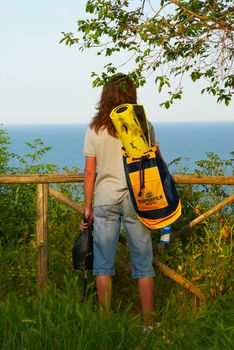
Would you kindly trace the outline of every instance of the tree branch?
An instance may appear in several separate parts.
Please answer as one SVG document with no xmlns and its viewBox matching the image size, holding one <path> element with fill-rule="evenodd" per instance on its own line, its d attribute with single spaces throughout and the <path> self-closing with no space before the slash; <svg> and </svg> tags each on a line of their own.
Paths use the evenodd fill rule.
<svg viewBox="0 0 234 350">
<path fill-rule="evenodd" d="M 194 18 L 200 19 L 201 21 L 206 22 L 206 23 L 211 21 L 211 19 L 209 17 L 203 16 L 189 9 L 185 6 L 180 3 L 180 0 L 169 0 L 169 1 L 177 6 L 187 13 L 191 15 Z M 217 20 L 215 24 L 211 26 L 214 29 L 228 29 L 232 31 L 234 30 L 234 26 L 231 25 L 222 21 Z M 233 12 L 233 8 L 231 8 L 230 11 Z M 222 16 L 224 14 L 223 12 Z"/>
</svg>

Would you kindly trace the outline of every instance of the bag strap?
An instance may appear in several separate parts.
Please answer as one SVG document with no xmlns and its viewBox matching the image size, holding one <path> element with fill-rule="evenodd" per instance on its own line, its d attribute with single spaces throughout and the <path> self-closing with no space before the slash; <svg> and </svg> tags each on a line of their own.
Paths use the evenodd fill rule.
<svg viewBox="0 0 234 350">
<path fill-rule="evenodd" d="M 144 164 L 145 160 L 149 158 L 149 155 L 144 155 L 146 156 L 142 156 L 139 160 L 140 160 L 140 168 L 139 173 L 140 183 L 140 187 L 138 195 L 140 198 L 142 195 L 142 191 L 145 187 L 145 173 Z"/>
</svg>

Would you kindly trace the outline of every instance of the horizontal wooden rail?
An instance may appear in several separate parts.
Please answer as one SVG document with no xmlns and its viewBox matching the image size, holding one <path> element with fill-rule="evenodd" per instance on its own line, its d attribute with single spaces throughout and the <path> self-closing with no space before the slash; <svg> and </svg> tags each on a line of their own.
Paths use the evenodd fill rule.
<svg viewBox="0 0 234 350">
<path fill-rule="evenodd" d="M 215 184 L 230 185 L 234 185 L 234 176 L 208 176 L 194 175 L 174 174 L 173 175 L 174 180 L 176 183 L 185 184 Z"/>
<path fill-rule="evenodd" d="M 26 174 L 18 175 L 20 174 L 14 175 L 0 175 L 0 184 L 24 184 L 55 183 L 60 183 L 79 182 L 83 182 L 84 178 L 84 174 L 82 173 L 71 174 L 69 173 L 65 173 L 63 174 Z"/>
<path fill-rule="evenodd" d="M 84 178 L 84 173 L 76 173 L 72 174 L 68 173 L 62 174 L 21 174 L 23 175 L 18 174 L 10 175 L 0 174 L 0 184 L 28 184 L 49 183 L 60 183 L 79 182 L 83 182 Z M 191 175 L 177 174 L 173 174 L 173 177 L 176 183 L 181 184 L 215 184 L 230 185 L 234 185 L 234 176 L 211 176 Z"/>
</svg>

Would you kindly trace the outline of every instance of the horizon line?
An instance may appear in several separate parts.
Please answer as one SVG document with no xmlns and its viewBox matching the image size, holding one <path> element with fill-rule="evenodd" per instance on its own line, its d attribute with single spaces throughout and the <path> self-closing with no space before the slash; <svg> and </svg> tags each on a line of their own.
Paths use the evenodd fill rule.
<svg viewBox="0 0 234 350">
<path fill-rule="evenodd" d="M 0 126 L 7 126 L 14 125 L 21 126 L 25 125 L 38 126 L 42 125 L 44 126 L 65 125 L 87 125 L 91 122 L 90 121 L 88 122 L 60 122 L 62 123 L 54 122 L 36 123 L 24 122 L 21 123 L 17 122 L 11 122 L 3 123 L 5 122 L 0 122 Z M 156 121 L 150 120 L 148 120 L 152 123 L 163 124 L 168 124 L 173 123 L 171 124 L 191 123 L 233 123 L 234 121 L 234 120 L 191 120 L 183 121 L 185 120 L 169 121 L 160 121 L 154 120 Z"/>
</svg>

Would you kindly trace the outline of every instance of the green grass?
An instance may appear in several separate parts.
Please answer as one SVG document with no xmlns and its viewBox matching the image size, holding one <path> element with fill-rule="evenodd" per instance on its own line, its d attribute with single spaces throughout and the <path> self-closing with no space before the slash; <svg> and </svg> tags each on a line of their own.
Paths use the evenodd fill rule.
<svg viewBox="0 0 234 350">
<path fill-rule="evenodd" d="M 80 289 L 77 285 L 77 280 L 65 282 L 66 286 L 63 291 L 56 289 L 55 285 L 50 285 L 44 295 L 36 297 L 20 298 L 15 295 L 8 296 L 0 305 L 0 350 L 20 349 L 24 350 L 65 349 L 69 350 L 118 349 L 145 349 L 202 350 L 232 350 L 234 342 L 234 293 L 223 296 L 206 306 L 198 307 L 195 303 L 195 298 L 188 295 L 182 298 L 175 295 L 176 287 L 161 305 L 160 316 L 160 324 L 153 333 L 146 335 L 142 333 L 141 317 L 135 311 L 132 305 L 125 304 L 124 310 L 115 305 L 112 315 L 107 321 L 102 318 L 96 305 L 96 296 L 90 285 L 88 298 L 82 303 Z"/>
</svg>

